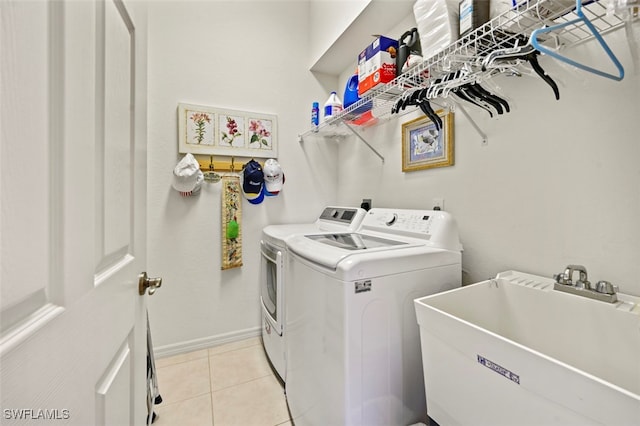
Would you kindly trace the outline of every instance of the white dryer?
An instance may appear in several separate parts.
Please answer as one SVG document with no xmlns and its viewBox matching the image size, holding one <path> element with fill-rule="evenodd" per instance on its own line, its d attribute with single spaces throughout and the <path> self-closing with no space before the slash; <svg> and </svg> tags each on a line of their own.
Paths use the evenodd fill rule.
<svg viewBox="0 0 640 426">
<path fill-rule="evenodd" d="M 285 271 L 287 260 L 285 241 L 292 236 L 299 234 L 331 232 L 349 232 L 355 230 L 361 223 L 366 213 L 364 209 L 358 208 L 329 206 L 324 209 L 314 223 L 300 224 L 271 225 L 263 228 L 261 243 L 260 293 L 262 316 L 262 340 L 265 351 L 274 369 L 284 382 L 285 376 L 285 323 L 284 319 Z"/>
<path fill-rule="evenodd" d="M 298 235 L 287 239 L 288 269 L 286 292 L 287 366 L 286 395 L 293 422 L 297 425 L 407 425 L 421 421 L 427 422 L 419 333 L 413 299 L 461 286 L 461 246 L 455 221 L 449 213 L 438 211 L 371 209 L 356 232 Z"/>
</svg>

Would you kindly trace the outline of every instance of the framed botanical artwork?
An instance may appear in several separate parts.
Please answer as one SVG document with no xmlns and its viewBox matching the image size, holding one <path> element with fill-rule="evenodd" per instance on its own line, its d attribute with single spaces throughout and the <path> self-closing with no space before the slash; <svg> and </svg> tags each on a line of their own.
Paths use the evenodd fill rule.
<svg viewBox="0 0 640 426">
<path fill-rule="evenodd" d="M 188 120 L 185 124 L 185 139 L 186 143 L 195 147 L 214 147 L 214 135 L 215 124 L 214 120 L 215 114 L 211 111 L 204 108 L 185 111 L 185 119 Z"/>
<path fill-rule="evenodd" d="M 218 114 L 218 135 L 219 145 L 222 147 L 227 147 L 244 148 L 246 144 L 245 121 L 245 117 L 241 115 L 225 114 Z"/>
<path fill-rule="evenodd" d="M 277 115 L 242 111 L 205 106 L 179 103 L 178 110 L 179 152 L 197 154 L 267 158 L 277 158 Z"/>
<path fill-rule="evenodd" d="M 446 114 L 444 110 L 440 110 L 435 113 L 442 119 L 442 127 L 439 131 L 436 125 L 426 116 L 418 118 L 402 124 L 402 171 L 406 172 L 425 169 L 450 166 L 454 164 L 454 139 L 453 128 L 454 114 L 450 112 Z"/>
<path fill-rule="evenodd" d="M 249 136 L 249 147 L 256 149 L 261 149 L 270 150 L 273 146 L 273 132 L 274 120 L 258 116 L 248 117 L 249 125 L 248 124 Z"/>
</svg>

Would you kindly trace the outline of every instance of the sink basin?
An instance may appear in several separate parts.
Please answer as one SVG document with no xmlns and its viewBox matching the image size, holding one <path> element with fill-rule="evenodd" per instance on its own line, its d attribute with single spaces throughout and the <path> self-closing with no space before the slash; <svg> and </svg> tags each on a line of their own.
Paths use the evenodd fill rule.
<svg viewBox="0 0 640 426">
<path fill-rule="evenodd" d="M 608 303 L 553 290 L 553 279 L 508 270 L 490 280 L 414 300 L 420 331 L 428 415 L 442 426 L 457 425 L 616 425 L 638 425 L 640 421 L 640 298 L 619 293 L 618 303 Z"/>
</svg>

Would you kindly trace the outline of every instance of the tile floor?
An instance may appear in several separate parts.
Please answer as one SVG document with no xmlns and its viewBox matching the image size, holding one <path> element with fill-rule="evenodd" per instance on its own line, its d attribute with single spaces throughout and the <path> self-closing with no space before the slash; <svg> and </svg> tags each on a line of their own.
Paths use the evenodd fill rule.
<svg viewBox="0 0 640 426">
<path fill-rule="evenodd" d="M 259 337 L 249 339 L 166 358 L 156 359 L 156 366 L 159 389 L 163 402 L 154 408 L 159 417 L 153 426 L 225 426 L 229 425 L 248 426 L 291 426 L 283 388 L 272 371 L 265 354 Z"/>
</svg>

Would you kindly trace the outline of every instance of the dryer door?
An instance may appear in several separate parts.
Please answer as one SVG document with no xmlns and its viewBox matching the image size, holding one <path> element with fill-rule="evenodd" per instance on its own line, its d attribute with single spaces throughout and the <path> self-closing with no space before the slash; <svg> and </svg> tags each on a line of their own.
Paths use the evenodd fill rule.
<svg viewBox="0 0 640 426">
<path fill-rule="evenodd" d="M 282 292 L 283 270 L 283 250 L 262 240 L 261 243 L 261 273 L 260 271 L 261 300 L 263 307 L 268 314 L 267 319 L 271 324 L 273 329 L 280 335 L 282 335 L 282 300 L 283 296 Z"/>
</svg>

